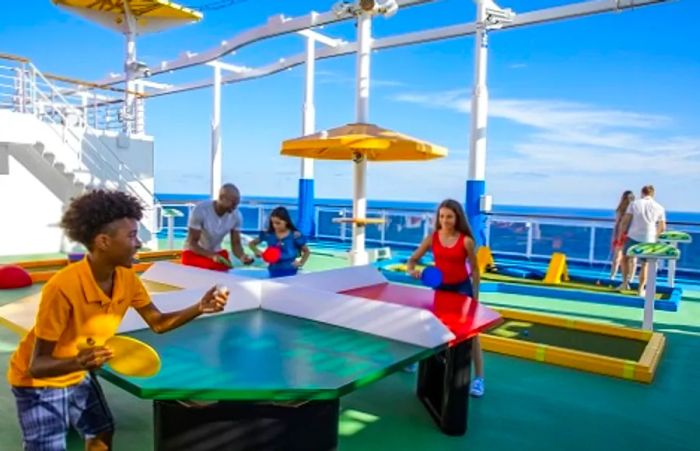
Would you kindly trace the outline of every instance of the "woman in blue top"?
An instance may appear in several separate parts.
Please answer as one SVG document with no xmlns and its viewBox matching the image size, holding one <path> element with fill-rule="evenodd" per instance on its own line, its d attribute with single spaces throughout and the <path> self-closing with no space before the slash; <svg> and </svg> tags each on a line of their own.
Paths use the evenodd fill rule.
<svg viewBox="0 0 700 451">
<path fill-rule="evenodd" d="M 306 244 L 306 240 L 296 228 L 291 220 L 288 210 L 283 207 L 277 207 L 271 212 L 267 231 L 261 231 L 258 237 L 250 242 L 249 246 L 256 256 L 261 257 L 262 253 L 257 246 L 262 242 L 266 243 L 268 248 L 275 245 L 281 249 L 281 258 L 276 262 L 270 264 L 268 268 L 271 278 L 295 275 L 298 269 L 304 265 L 310 256 L 310 251 Z"/>
</svg>

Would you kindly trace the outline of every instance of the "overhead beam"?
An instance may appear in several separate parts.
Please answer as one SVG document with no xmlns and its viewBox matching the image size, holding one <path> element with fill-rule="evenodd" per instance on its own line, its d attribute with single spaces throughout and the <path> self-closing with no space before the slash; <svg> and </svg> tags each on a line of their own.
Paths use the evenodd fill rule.
<svg viewBox="0 0 700 451">
<path fill-rule="evenodd" d="M 162 62 L 148 68 L 152 76 L 163 73 L 203 64 L 216 60 L 245 46 L 261 40 L 328 24 L 349 20 L 355 17 L 347 13 L 339 15 L 332 11 L 322 13 L 312 12 L 308 15 L 296 18 L 288 18 L 281 15 L 271 17 L 265 25 L 240 33 L 228 40 L 222 42 L 220 46 L 200 53 L 187 53 L 174 60 Z M 404 8 L 430 2 L 434 0 L 397 0 L 399 7 Z M 107 78 L 97 83 L 100 84 L 115 84 L 125 81 L 125 75 L 122 74 L 115 78 Z"/>
<path fill-rule="evenodd" d="M 491 33 L 507 29 L 546 22 L 551 22 L 604 13 L 668 2 L 670 0 L 596 0 L 574 4 L 544 9 L 526 13 L 518 13 L 512 23 L 504 24 L 501 30 L 493 30 Z M 374 40 L 372 44 L 372 50 L 379 50 L 456 38 L 476 34 L 476 23 L 469 23 L 410 33 Z M 222 78 L 222 83 L 234 83 L 269 76 L 305 63 L 305 54 L 301 53 L 258 68 L 253 68 L 243 73 Z M 317 50 L 316 55 L 317 60 L 352 54 L 357 51 L 356 42 L 342 44 L 336 47 L 327 47 Z M 154 97 L 205 88 L 212 86 L 211 79 L 181 85 L 170 90 L 148 95 Z"/>
</svg>

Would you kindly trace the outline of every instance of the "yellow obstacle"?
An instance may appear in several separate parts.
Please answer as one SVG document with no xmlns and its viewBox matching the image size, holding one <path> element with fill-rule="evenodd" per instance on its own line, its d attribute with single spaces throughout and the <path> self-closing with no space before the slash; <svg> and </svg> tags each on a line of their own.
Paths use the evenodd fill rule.
<svg viewBox="0 0 700 451">
<path fill-rule="evenodd" d="M 546 275 L 543 281 L 546 284 L 560 284 L 563 280 L 568 282 L 569 278 L 565 254 L 561 253 L 553 253 L 547 271 Z"/>
<path fill-rule="evenodd" d="M 495 262 L 492 254 L 488 246 L 480 246 L 477 252 L 477 257 L 478 267 L 480 275 L 482 275 L 491 267 L 495 267 Z"/>
</svg>

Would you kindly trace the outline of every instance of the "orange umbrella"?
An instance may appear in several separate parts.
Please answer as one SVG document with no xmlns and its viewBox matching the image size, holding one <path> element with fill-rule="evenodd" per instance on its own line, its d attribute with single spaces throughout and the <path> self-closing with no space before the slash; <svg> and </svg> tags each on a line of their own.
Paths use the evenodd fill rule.
<svg viewBox="0 0 700 451">
<path fill-rule="evenodd" d="M 412 137 L 398 132 L 385 129 L 373 124 L 350 124 L 318 133 L 283 141 L 281 155 L 327 160 L 352 160 L 357 158 L 358 154 L 363 155 L 370 161 L 419 161 L 435 159 L 447 156 L 447 149 Z"/>
</svg>

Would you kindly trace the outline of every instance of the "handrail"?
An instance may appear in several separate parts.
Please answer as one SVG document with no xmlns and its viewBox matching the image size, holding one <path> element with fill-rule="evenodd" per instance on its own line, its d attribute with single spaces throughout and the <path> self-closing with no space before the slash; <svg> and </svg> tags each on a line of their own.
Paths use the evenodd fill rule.
<svg viewBox="0 0 700 451">
<path fill-rule="evenodd" d="M 138 97 L 146 97 L 143 93 L 122 88 L 115 87 L 110 85 L 102 84 L 64 76 L 49 73 L 45 73 L 45 78 L 57 81 L 61 81 L 91 88 L 94 88 L 117 92 L 124 94 L 125 93 L 131 94 Z M 123 99 L 119 99 L 120 102 L 123 102 Z"/>
<path fill-rule="evenodd" d="M 561 220 L 566 220 L 582 222 L 615 222 L 615 218 L 610 217 L 575 216 L 571 215 L 555 215 L 543 213 L 531 214 L 503 212 L 491 212 L 486 215 L 495 217 L 518 218 L 552 219 Z M 684 221 L 671 221 L 667 220 L 666 224 L 676 225 L 696 227 L 700 227 L 700 222 Z"/>
<path fill-rule="evenodd" d="M 486 215 L 493 216 L 519 218 L 529 218 L 536 217 L 540 219 L 570 220 L 584 221 L 589 222 L 614 222 L 615 218 L 609 217 L 574 216 L 568 215 L 544 214 L 527 214 L 521 213 L 499 212 L 490 212 Z"/>
<path fill-rule="evenodd" d="M 45 78 L 74 84 L 94 88 L 123 93 L 128 93 L 137 96 L 143 96 L 143 93 L 132 91 L 122 88 L 118 88 L 110 85 L 97 83 L 93 82 L 50 73 L 44 73 Z M 0 52 L 0 60 L 4 59 L 17 62 L 33 64 L 31 59 L 29 58 L 13 54 L 5 53 Z"/>
<path fill-rule="evenodd" d="M 410 206 L 401 205 L 395 207 L 369 208 L 368 213 L 383 218 L 391 223 L 398 217 L 415 216 L 423 217 L 421 222 L 403 223 L 404 231 L 382 225 L 374 226 L 372 237 L 368 236 L 368 242 L 407 248 L 412 248 L 418 245 L 421 239 L 429 233 L 433 224 L 426 219 L 433 214 L 432 209 L 423 209 L 418 212 L 411 210 Z M 608 264 L 610 260 L 607 243 L 612 231 L 611 224 L 604 218 L 596 218 L 596 222 L 585 224 L 586 230 L 570 238 L 564 238 L 564 246 L 558 251 L 567 253 L 567 258 L 572 261 L 585 263 L 598 266 Z M 509 229 L 518 235 L 517 245 L 504 247 L 496 244 L 491 248 L 494 254 L 504 256 L 519 256 L 544 261 L 551 255 L 543 253 L 541 246 L 556 235 L 563 236 L 560 232 L 544 233 L 540 239 L 532 232 L 536 227 L 518 230 Z M 348 206 L 336 204 L 315 207 L 316 226 L 314 238 L 318 239 L 347 240 L 347 228 L 342 224 L 332 224 L 332 218 L 349 212 Z M 245 221 L 243 231 L 248 232 L 259 229 L 262 219 L 272 206 L 279 205 L 296 206 L 293 199 L 260 199 L 240 204 Z M 680 267 L 683 271 L 700 275 L 700 266 L 692 253 L 685 253 L 687 259 Z M 494 238 L 494 223 L 511 219 L 509 214 L 492 213 L 487 224 L 489 241 Z M 161 205 L 162 209 L 171 206 L 191 211 L 195 204 L 189 199 L 178 201 L 164 201 Z M 560 223 L 555 225 L 566 228 L 579 228 L 582 218 L 574 216 L 561 216 Z M 528 217 L 532 225 L 551 225 L 546 222 L 553 218 L 542 218 L 543 215 L 515 213 L 523 217 Z M 187 214 L 173 228 L 182 232 L 187 230 Z M 698 223 L 684 221 L 679 223 L 669 222 L 670 226 L 688 223 L 694 226 Z M 163 221 L 159 215 L 159 227 L 158 232 L 163 231 Z M 689 231 L 697 235 L 699 231 Z"/>
<path fill-rule="evenodd" d="M 41 118 L 55 125 L 60 125 L 54 118 L 58 117 L 63 123 L 63 136 L 57 128 L 51 127 L 54 132 L 77 158 L 78 164 L 77 170 L 87 170 L 82 149 L 76 149 L 74 144 L 65 141 L 65 134 L 69 135 L 81 145 L 85 142 L 106 171 L 121 185 L 125 177 L 129 182 L 123 184 L 125 189 L 138 198 L 144 198 L 131 184 L 134 183 L 143 190 L 145 195 L 150 197 L 157 204 L 158 200 L 154 193 L 141 180 L 138 176 L 114 151 L 103 143 L 98 135 L 94 135 L 99 143 L 100 150 L 91 140 L 84 139 L 76 133 L 73 127 L 69 126 L 68 118 L 66 112 L 75 113 L 80 119 L 79 126 L 91 129 L 87 121 L 87 116 L 83 105 L 77 106 L 68 101 L 61 91 L 28 59 L 12 55 L 0 54 L 0 58 L 21 62 L 22 66 L 14 69 L 22 72 L 18 75 L 20 83 L 21 95 L 26 96 L 21 103 L 29 102 L 35 115 L 39 114 L 36 100 L 46 103 L 50 108 L 49 114 L 42 114 Z M 68 78 L 53 76 L 56 80 L 76 82 Z M 106 153 L 114 159 L 116 166 L 105 158 Z M 27 84 L 32 91 L 28 94 L 24 92 Z M 48 93 L 41 89 L 40 85 L 46 89 Z"/>
<path fill-rule="evenodd" d="M 98 138 L 97 140 L 103 148 L 107 150 L 122 168 L 117 169 L 112 166 L 89 140 L 84 140 L 88 145 L 102 161 L 105 165 L 111 169 L 118 180 L 121 178 L 120 169 L 126 169 L 128 175 L 130 175 L 146 192 L 150 196 L 156 201 L 156 195 L 151 192 L 149 188 L 145 186 L 138 176 L 124 163 L 114 151 L 107 146 Z M 31 68 L 52 90 L 63 102 L 72 108 L 78 110 L 70 104 L 65 98 L 31 62 L 29 64 Z M 73 137 L 82 142 L 82 139 L 69 127 L 65 127 Z M 128 189 L 141 198 L 136 191 L 127 184 Z M 59 110 L 58 113 L 65 122 L 66 118 Z M 80 157 L 82 152 L 77 152 Z M 85 125 L 89 127 L 86 123 Z"/>
<path fill-rule="evenodd" d="M 2 53 L 0 53 L 0 59 L 5 59 L 19 62 L 24 63 L 29 63 L 32 61 L 28 58 L 12 54 Z"/>
</svg>

